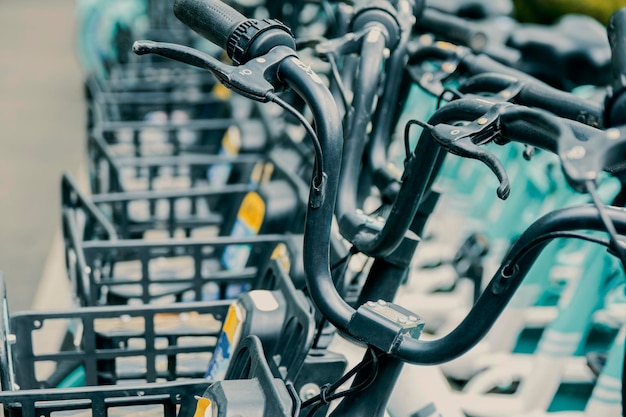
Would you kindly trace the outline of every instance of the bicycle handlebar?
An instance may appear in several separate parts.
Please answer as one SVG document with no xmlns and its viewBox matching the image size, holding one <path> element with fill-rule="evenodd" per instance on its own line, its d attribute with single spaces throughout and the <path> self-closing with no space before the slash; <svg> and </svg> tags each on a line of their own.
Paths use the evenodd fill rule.
<svg viewBox="0 0 626 417">
<path fill-rule="evenodd" d="M 347 304 L 336 290 L 330 269 L 330 233 L 335 207 L 341 165 L 343 136 L 341 119 L 333 96 L 317 75 L 294 55 L 292 50 L 284 51 L 294 39 L 273 32 L 268 25 L 268 37 L 260 43 L 265 47 L 276 41 L 283 46 L 263 56 L 276 55 L 272 68 L 271 80 L 289 85 L 308 105 L 313 115 L 324 158 L 319 160 L 324 175 L 311 183 L 304 237 L 304 265 L 308 290 L 314 302 L 324 316 L 339 329 L 404 361 L 423 364 L 447 361 L 463 353 L 477 342 L 491 328 L 546 243 L 535 246 L 522 257 L 516 268 L 508 264 L 514 255 L 525 249 L 524 245 L 547 233 L 560 230 L 587 229 L 604 230 L 604 224 L 595 208 L 564 209 L 543 217 L 524 233 L 465 320 L 449 335 L 433 342 L 424 342 L 407 336 L 417 325 L 417 319 L 405 310 L 390 304 L 382 309 L 371 306 L 369 302 L 356 310 Z M 184 14 L 186 20 L 209 39 L 214 39 L 222 46 L 232 49 L 231 41 L 240 27 L 250 20 L 243 20 L 227 6 L 213 0 L 177 0 L 178 8 L 188 5 L 191 9 Z M 440 117 L 455 115 L 456 120 L 465 120 L 464 115 L 473 115 L 494 105 L 492 101 L 477 99 L 470 105 L 464 107 L 454 101 L 434 114 Z M 606 210 L 620 233 L 626 232 L 626 211 L 612 208 Z M 249 38 L 251 49 L 236 56 L 243 58 L 260 58 L 262 49 Z M 377 244 L 391 239 L 392 222 L 388 222 L 378 236 L 369 243 Z M 431 181 L 431 172 L 422 171 L 418 183 L 422 192 Z M 207 18 L 206 11 L 198 10 L 198 16 L 192 16 L 193 7 L 213 10 L 223 15 Z M 419 141 L 430 149 L 439 151 L 432 140 Z M 418 146 L 412 156 L 416 161 L 433 155 L 420 155 Z M 397 321 L 398 314 L 405 316 L 410 323 Z M 408 213 L 400 213 L 392 219 L 406 218 Z M 416 190 L 405 190 L 404 198 Z M 429 170 L 417 164 L 412 163 L 421 170 Z M 433 167 L 435 161 L 426 161 Z M 389 303 L 378 303 L 385 307 Z"/>
<path fill-rule="evenodd" d="M 607 26 L 607 33 L 609 42 L 611 49 L 611 59 L 612 81 L 610 97 L 608 98 L 606 107 L 606 125 L 611 126 L 620 125 L 626 123 L 626 94 L 623 93 L 626 91 L 626 8 L 623 8 L 612 15 Z"/>
<path fill-rule="evenodd" d="M 501 98 L 508 101 L 513 100 L 520 104 L 542 108 L 551 111 L 560 116 L 583 122 L 595 127 L 601 127 L 605 118 L 603 114 L 603 106 L 572 94 L 555 88 L 536 78 L 519 70 L 505 65 L 484 54 L 475 54 L 464 48 L 444 43 L 418 49 L 410 58 L 409 64 L 414 65 L 431 59 L 440 60 L 451 60 L 456 62 L 456 71 L 462 72 L 468 77 L 461 86 L 460 91 L 464 93 L 481 92 L 495 92 L 499 90 L 510 89 L 509 96 Z M 414 68 L 408 71 L 421 75 L 419 71 Z"/>
<path fill-rule="evenodd" d="M 304 265 L 308 290 L 315 304 L 327 319 L 341 329 L 346 329 L 354 310 L 341 297 L 335 287 L 330 268 L 330 252 L 331 228 L 335 207 L 341 164 L 343 139 L 342 124 L 334 98 L 328 89 L 317 77 L 310 73 L 310 69 L 296 58 L 293 57 L 284 61 L 279 68 L 280 77 L 287 82 L 292 89 L 305 100 L 311 110 L 324 154 L 323 169 L 325 176 L 322 189 L 318 189 L 312 184 L 310 190 L 309 204 L 307 210 L 304 234 Z"/>
<path fill-rule="evenodd" d="M 359 76 L 356 81 L 352 103 L 352 110 L 349 115 L 347 123 L 348 127 L 344 140 L 344 148 L 342 162 L 342 174 L 340 178 L 340 191 L 337 203 L 337 216 L 340 220 L 344 214 L 355 214 L 357 207 L 357 185 L 363 152 L 366 145 L 367 127 L 370 122 L 374 108 L 374 102 L 382 74 L 380 69 L 383 64 L 383 52 L 386 46 L 385 38 L 380 31 L 372 32 L 375 36 L 366 35 L 366 40 L 361 43 L 359 66 Z"/>
<path fill-rule="evenodd" d="M 238 26 L 249 19 L 230 6 L 218 0 L 175 0 L 173 9 L 175 16 L 182 22 L 196 32 L 221 48 L 227 50 L 229 40 Z"/>
<path fill-rule="evenodd" d="M 622 127 L 609 129 L 605 131 L 590 129 L 586 126 L 582 129 L 573 122 L 566 124 L 557 118 L 541 111 L 524 108 L 508 109 L 501 115 L 500 120 L 503 136 L 513 138 L 518 142 L 545 149 L 558 155 L 568 184 L 574 189 L 580 192 L 587 192 L 586 183 L 590 181 L 596 181 L 601 171 L 607 171 L 615 174 L 624 170 L 624 156 L 626 152 L 626 129 Z M 576 138 L 582 136 L 583 141 Z"/>
<path fill-rule="evenodd" d="M 361 251 L 375 257 L 385 257 L 398 247 L 412 222 L 421 200 L 427 189 L 432 183 L 431 174 L 442 160 L 439 156 L 441 148 L 433 139 L 428 130 L 423 130 L 415 150 L 411 155 L 398 192 L 386 221 L 381 230 L 375 233 L 363 229 L 352 243 Z M 443 107 L 433 114 L 429 120 L 431 124 L 451 122 L 477 117 L 485 113 L 492 104 L 484 100 L 473 100 L 469 99 L 464 101 L 454 101 Z M 350 217 L 346 217 L 344 221 L 351 221 Z"/>
<path fill-rule="evenodd" d="M 451 41 L 460 43 L 467 46 L 472 50 L 476 52 L 482 51 L 487 46 L 487 35 L 473 23 L 467 20 L 448 13 L 442 12 L 436 9 L 426 7 L 424 10 L 418 22 L 418 28 L 440 35 Z"/>
<path fill-rule="evenodd" d="M 611 65 L 613 80 L 613 88 L 616 90 L 621 90 L 626 88 L 626 7 L 614 13 L 608 24 L 607 29 L 609 42 L 611 49 L 612 62 Z"/>
<path fill-rule="evenodd" d="M 580 192 L 586 192 L 589 180 L 595 182 L 602 170 L 615 173 L 624 171 L 623 157 L 626 152 L 626 136 L 623 128 L 602 131 L 578 122 L 559 118 L 543 110 L 530 108 L 505 102 L 494 101 L 480 118 L 462 126 L 440 123 L 429 127 L 428 131 L 435 141 L 449 152 L 465 157 L 481 160 L 497 175 L 501 184 L 499 191 L 508 185 L 508 179 L 501 162 L 493 155 L 479 146 L 491 142 L 502 145 L 512 141 L 544 149 L 558 156 L 568 184 L 574 189 Z M 474 99 L 464 98 L 450 103 L 457 103 L 457 107 L 473 108 L 476 100 L 489 101 L 484 99 Z"/>
<path fill-rule="evenodd" d="M 272 19 L 266 19 L 260 20 L 247 18 L 230 6 L 219 0 L 176 0 L 174 4 L 174 13 L 178 19 L 197 33 L 226 51 L 235 64 L 240 64 L 246 62 L 252 57 L 259 56 L 267 52 L 276 46 L 283 45 L 295 50 L 295 41 L 289 29 L 279 21 Z"/>
<path fill-rule="evenodd" d="M 469 93 L 500 92 L 508 90 L 504 99 L 513 100 L 517 103 L 531 107 L 537 107 L 551 112 L 558 116 L 583 123 L 595 127 L 601 126 L 603 118 L 603 107 L 598 103 L 593 102 L 564 91 L 559 90 L 540 81 L 492 72 L 486 72 L 468 78 L 458 89 L 463 93 Z"/>
<path fill-rule="evenodd" d="M 392 353 L 402 360 L 410 363 L 428 365 L 449 361 L 465 353 L 483 338 L 498 318 L 531 268 L 543 249 L 549 241 L 539 243 L 523 255 L 516 265 L 509 264 L 518 254 L 538 239 L 552 233 L 579 230 L 589 230 L 604 231 L 605 227 L 596 208 L 592 206 L 578 206 L 562 209 L 545 215 L 530 226 L 515 243 L 479 299 L 465 318 L 456 328 L 447 335 L 439 339 L 431 341 L 421 341 L 407 338 L 403 340 Z M 620 234 L 626 233 L 626 210 L 613 207 L 604 208 Z"/>
</svg>

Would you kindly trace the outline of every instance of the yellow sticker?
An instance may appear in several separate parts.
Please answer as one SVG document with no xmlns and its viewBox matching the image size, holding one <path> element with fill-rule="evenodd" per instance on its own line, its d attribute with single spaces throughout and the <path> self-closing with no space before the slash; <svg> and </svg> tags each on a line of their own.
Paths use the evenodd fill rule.
<svg viewBox="0 0 626 417">
<path fill-rule="evenodd" d="M 266 162 L 264 166 L 263 174 L 261 180 L 261 182 L 266 183 L 270 181 L 274 172 L 274 167 L 273 163 L 269 162 Z"/>
<path fill-rule="evenodd" d="M 257 162 L 253 168 L 251 175 L 251 182 L 256 183 L 266 183 L 270 181 L 274 172 L 274 165 L 270 162 Z"/>
<path fill-rule="evenodd" d="M 241 323 L 242 319 L 239 315 L 238 310 L 235 305 L 231 305 L 224 323 L 223 330 L 231 344 L 235 341 L 236 334 L 239 327 Z"/>
<path fill-rule="evenodd" d="M 434 44 L 439 48 L 445 50 L 456 51 L 458 48 L 458 46 L 452 43 L 444 41 L 438 41 Z"/>
<path fill-rule="evenodd" d="M 262 225 L 265 213 L 265 203 L 259 194 L 255 192 L 249 192 L 244 198 L 238 212 L 237 218 L 246 224 L 253 233 L 258 233 Z"/>
<path fill-rule="evenodd" d="M 253 168 L 252 172 L 250 176 L 250 179 L 252 183 L 260 183 L 263 175 L 264 164 L 261 162 L 257 162 Z"/>
<path fill-rule="evenodd" d="M 211 404 L 211 400 L 207 398 L 201 397 L 196 396 L 197 402 L 196 411 L 195 409 L 194 417 L 204 417 L 207 409 Z"/>
<path fill-rule="evenodd" d="M 213 89 L 213 95 L 222 100 L 228 100 L 231 96 L 232 92 L 226 87 L 222 84 L 218 82 L 219 83 L 216 83 Z"/>
<path fill-rule="evenodd" d="M 291 267 L 291 263 L 287 247 L 284 243 L 279 243 L 272 252 L 271 259 L 277 259 L 286 272 L 289 273 Z"/>
<path fill-rule="evenodd" d="M 222 147 L 226 154 L 231 155 L 235 155 L 239 154 L 241 147 L 241 134 L 240 129 L 236 126 L 230 126 L 226 131 L 222 139 Z"/>
</svg>

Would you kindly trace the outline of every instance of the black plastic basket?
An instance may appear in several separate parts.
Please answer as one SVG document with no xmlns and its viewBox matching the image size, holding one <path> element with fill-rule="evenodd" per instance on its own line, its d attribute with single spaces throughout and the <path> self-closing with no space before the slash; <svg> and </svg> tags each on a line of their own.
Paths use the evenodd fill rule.
<svg viewBox="0 0 626 417">
<path fill-rule="evenodd" d="M 68 384 L 63 377 L 82 380 L 81 385 L 107 385 L 172 381 L 184 378 L 202 378 L 207 371 L 230 301 L 215 301 L 198 303 L 182 303 L 164 306 L 113 306 L 74 308 L 68 310 L 39 312 L 33 311 L 16 313 L 11 316 L 9 328 L 14 340 L 11 347 L 15 383 L 21 389 L 51 388 Z M 63 351 L 49 345 L 46 334 L 56 328 L 69 329 Z M 47 374 L 45 364 L 51 368 L 53 374 Z"/>
<path fill-rule="evenodd" d="M 100 91 L 112 92 L 129 91 L 139 92 L 160 91 L 171 91 L 186 86 L 201 86 L 204 92 L 210 92 L 216 84 L 216 79 L 210 72 L 171 61 L 162 61 L 157 63 L 130 63 L 123 65 L 116 65 L 110 68 L 106 77 L 94 75 L 89 77 L 86 82 L 86 96 L 88 100 Z"/>
<path fill-rule="evenodd" d="M 107 144 L 103 137 L 94 136 L 90 138 L 88 143 L 90 185 L 93 193 L 122 192 L 123 191 L 151 190 L 151 189 L 183 189 L 199 185 L 222 185 L 233 182 L 247 182 L 255 166 L 262 160 L 262 154 L 265 151 L 265 140 L 261 138 L 263 143 L 250 146 L 241 153 L 226 153 L 222 151 L 222 130 L 217 131 L 219 137 L 214 141 L 195 143 L 181 151 L 182 147 L 172 143 L 162 143 L 157 145 L 160 150 L 154 152 L 150 156 L 141 154 L 145 149 L 143 145 L 128 143 L 128 148 L 116 151 L 113 145 Z M 220 120 L 201 122 L 207 126 L 212 125 L 211 129 L 225 121 Z M 219 128 L 227 129 L 231 125 L 229 121 Z M 135 149 L 144 149 L 135 153 Z M 164 126 L 158 128 L 168 128 Z"/>
<path fill-rule="evenodd" d="M 85 210 L 91 207 L 97 207 L 118 227 L 123 229 L 138 228 L 140 232 L 152 228 L 166 229 L 171 231 L 188 223 L 190 228 L 197 224 L 216 224 L 221 221 L 223 225 L 222 229 L 227 233 L 232 225 L 232 219 L 245 193 L 272 186 L 267 181 L 284 181 L 294 190 L 303 206 L 308 198 L 308 184 L 300 177 L 310 175 L 302 156 L 286 148 L 275 148 L 264 159 L 253 155 L 242 155 L 230 158 L 221 156 L 200 156 L 191 158 L 140 158 L 134 167 L 148 171 L 143 179 L 147 190 L 102 192 L 98 192 L 87 198 L 67 175 L 62 179 L 62 203 L 64 208 Z M 158 179 L 151 171 L 153 166 L 155 174 L 169 167 L 169 172 L 180 174 L 175 177 L 184 181 L 180 189 L 162 190 L 152 190 L 154 181 Z M 118 162 L 107 156 L 111 167 L 103 188 L 121 188 L 117 179 L 121 170 Z M 129 233 L 122 231 L 119 237 L 130 237 Z M 92 204 L 83 203 L 88 199 Z"/>
<path fill-rule="evenodd" d="M 102 121 L 143 120 L 153 118 L 157 115 L 165 116 L 171 120 L 176 118 L 179 111 L 192 118 L 227 117 L 234 111 L 227 94 L 222 94 L 219 90 L 206 92 L 202 89 L 209 86 L 191 85 L 152 91 L 135 91 L 131 88 L 115 91 L 111 91 L 101 86 L 100 82 L 90 81 L 89 89 L 88 114 L 88 128 L 92 128 Z"/>
<path fill-rule="evenodd" d="M 74 222 L 80 239 L 85 240 L 120 238 L 149 238 L 148 234 L 161 232 L 160 237 L 182 237 L 218 235 L 224 229 L 223 225 L 232 223 L 228 218 L 233 216 L 233 208 L 247 193 L 258 189 L 258 185 L 254 183 L 229 184 L 222 186 L 203 186 L 179 190 L 122 192 L 92 195 L 88 197 L 80 191 L 71 177 L 65 175 L 62 180 L 62 207 L 64 231 L 67 236 L 68 229 L 65 223 Z M 102 229 L 109 229 L 106 233 L 102 233 Z"/>
<path fill-rule="evenodd" d="M 0 402 L 4 404 L 4 416 L 9 417 L 55 417 L 68 416 L 118 417 L 122 415 L 165 417 L 194 417 L 196 400 L 212 383 L 205 379 L 194 380 L 127 386 L 112 386 L 54 389 L 6 391 L 0 392 Z"/>
<path fill-rule="evenodd" d="M 195 395 L 201 395 L 210 384 L 208 380 L 199 378 L 207 373 L 210 361 L 219 344 L 227 309 L 232 309 L 230 303 L 224 301 L 155 306 L 94 307 L 51 312 L 22 312 L 9 317 L 4 297 L 5 310 L 0 319 L 2 327 L 0 349 L 2 391 L 0 401 L 5 406 L 5 415 L 20 417 L 71 415 L 79 410 L 90 415 L 111 416 L 126 413 L 161 416 L 191 416 Z M 280 303 L 282 319 L 270 322 L 258 319 L 252 309 L 262 316 L 268 313 L 265 308 L 255 307 L 255 297 L 245 295 L 239 302 L 251 308 L 246 315 L 241 344 L 246 351 L 246 335 L 259 333 L 266 344 L 267 359 L 272 365 L 276 377 L 289 381 L 297 375 L 313 342 L 314 325 L 311 306 L 302 293 L 297 291 L 279 262 L 274 259 L 257 277 L 254 287 L 271 291 Z M 36 333 L 57 320 L 62 326 L 72 323 L 62 351 L 36 352 L 38 345 Z M 79 369 L 83 369 L 85 386 L 69 388 L 63 386 Z M 54 371 L 51 375 L 37 375 L 38 364 L 52 362 Z M 243 377 L 240 364 L 235 359 L 234 370 L 228 370 L 227 375 Z"/>
<path fill-rule="evenodd" d="M 93 307 L 47 312 L 21 312 L 9 317 L 3 282 L 1 286 L 3 307 L 0 317 L 0 380 L 2 384 L 0 399 L 6 416 L 16 417 L 67 416 L 83 415 L 110 416 L 137 414 L 171 417 L 193 415 L 196 395 L 200 395 L 212 382 L 203 378 L 211 359 L 230 303 L 223 301 L 158 306 Z M 67 334 L 64 351 L 52 348 L 49 338 L 54 322 L 66 330 L 70 322 L 74 331 Z M 63 387 L 78 374 L 84 375 L 84 387 Z"/>
<path fill-rule="evenodd" d="M 97 76 L 88 77 L 85 83 L 85 94 L 88 112 L 87 123 L 88 131 L 104 122 L 130 120 L 137 121 L 153 119 L 157 116 L 164 117 L 172 121 L 177 120 L 181 115 L 192 119 L 229 118 L 237 114 L 242 118 L 249 116 L 255 105 L 234 95 L 208 72 L 171 62 L 160 62 L 149 65 L 137 66 L 132 64 L 115 66 L 110 72 L 108 78 Z"/>
<path fill-rule="evenodd" d="M 268 260 L 278 244 L 282 243 L 291 248 L 298 246 L 289 242 L 293 239 L 301 239 L 301 236 L 279 235 L 259 235 L 246 238 L 220 237 L 205 239 L 174 239 L 150 241 L 132 240 L 71 242 L 66 252 L 67 265 L 75 296 L 81 305 L 124 304 L 130 302 L 148 303 L 160 301 L 176 302 L 193 300 L 233 298 L 250 286 L 259 266 Z M 236 256 L 243 256 L 245 261 L 237 264 L 227 262 L 224 254 L 227 249 Z M 292 254 L 296 249 L 288 249 Z"/>
</svg>

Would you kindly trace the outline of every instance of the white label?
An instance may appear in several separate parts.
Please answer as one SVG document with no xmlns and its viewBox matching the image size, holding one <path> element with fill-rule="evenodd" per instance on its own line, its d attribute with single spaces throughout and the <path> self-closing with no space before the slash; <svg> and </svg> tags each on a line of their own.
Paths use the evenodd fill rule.
<svg viewBox="0 0 626 417">
<path fill-rule="evenodd" d="M 264 312 L 269 312 L 274 311 L 278 309 L 279 305 L 277 301 L 272 292 L 265 290 L 255 290 L 248 293 L 254 304 L 257 309 Z"/>
</svg>

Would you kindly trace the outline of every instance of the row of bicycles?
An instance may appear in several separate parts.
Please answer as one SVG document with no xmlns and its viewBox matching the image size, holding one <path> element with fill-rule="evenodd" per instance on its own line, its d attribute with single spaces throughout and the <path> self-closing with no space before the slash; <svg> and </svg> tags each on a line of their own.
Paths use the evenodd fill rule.
<svg viewBox="0 0 626 417">
<path fill-rule="evenodd" d="M 66 175 L 61 179 L 62 228 L 72 305 L 62 310 L 13 312 L 3 284 L 0 317 L 0 401 L 7 417 L 111 416 L 220 417 L 370 416 L 413 417 L 619 417 L 624 412 L 626 218 L 626 8 L 615 12 L 606 26 L 587 16 L 569 14 L 550 25 L 521 23 L 511 18 L 514 8 L 508 1 L 341 0 L 244 1 L 194 0 L 79 0 L 78 54 L 85 71 L 87 184 Z"/>
</svg>

